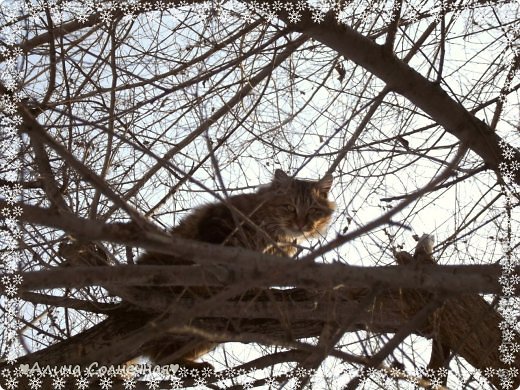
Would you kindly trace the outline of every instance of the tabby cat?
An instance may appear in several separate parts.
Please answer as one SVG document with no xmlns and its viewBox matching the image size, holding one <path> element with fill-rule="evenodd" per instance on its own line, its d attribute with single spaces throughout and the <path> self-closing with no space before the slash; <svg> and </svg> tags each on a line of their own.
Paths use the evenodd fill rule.
<svg viewBox="0 0 520 390">
<path fill-rule="evenodd" d="M 293 256 L 297 251 L 297 245 L 300 240 L 321 236 L 329 224 L 335 206 L 334 202 L 328 200 L 328 196 L 333 180 L 330 174 L 317 181 L 294 179 L 281 170 L 277 170 L 271 183 L 258 189 L 255 193 L 235 195 L 222 202 L 207 204 L 196 209 L 172 229 L 172 234 L 185 238 L 216 244 L 248 248 L 255 251 L 283 256 Z M 157 363 L 169 363 L 168 356 L 174 354 L 179 345 L 166 337 L 162 337 L 145 347 L 145 354 Z M 151 252 L 145 254 L 138 260 L 138 264 L 186 264 L 188 263 L 174 256 Z M 193 360 L 212 349 L 215 345 L 205 340 L 199 340 L 190 353 L 185 354 L 180 363 L 194 367 Z"/>
</svg>

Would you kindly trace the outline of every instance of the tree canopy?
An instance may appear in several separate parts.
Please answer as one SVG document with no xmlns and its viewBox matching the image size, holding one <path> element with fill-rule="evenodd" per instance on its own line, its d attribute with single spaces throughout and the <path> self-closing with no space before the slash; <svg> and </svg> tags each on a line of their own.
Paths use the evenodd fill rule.
<svg viewBox="0 0 520 390">
<path fill-rule="evenodd" d="M 170 388 L 201 385 L 234 388 L 282 384 L 338 388 L 516 388 L 520 383 L 518 304 L 518 186 L 520 182 L 519 122 L 520 8 L 516 1 L 270 1 L 180 1 L 146 0 L 101 2 L 62 1 L 2 3 L 0 20 L 1 112 L 0 201 L 2 234 L 2 275 L 0 309 L 7 325 L 1 336 L 3 383 L 7 388 L 64 388 Z M 292 259 L 182 239 L 167 232 L 196 207 L 255 189 L 270 181 L 276 168 L 303 179 L 334 175 L 331 197 L 337 202 L 332 224 L 325 236 L 302 243 L 298 255 Z M 169 334 L 187 348 L 203 339 L 220 345 L 201 359 L 216 370 L 181 370 L 172 378 L 149 376 L 32 376 L 16 371 L 16 363 L 58 366 L 77 364 L 119 365 L 138 357 L 142 345 L 160 334 Z M 192 265 L 138 266 L 135 262 L 146 249 L 190 259 Z M 423 243 L 435 237 L 433 249 Z"/>
</svg>

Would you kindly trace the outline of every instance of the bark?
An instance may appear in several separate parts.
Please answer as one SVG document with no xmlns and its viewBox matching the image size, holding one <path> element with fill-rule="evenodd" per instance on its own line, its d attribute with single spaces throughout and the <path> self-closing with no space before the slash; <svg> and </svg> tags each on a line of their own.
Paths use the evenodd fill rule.
<svg viewBox="0 0 520 390">
<path fill-rule="evenodd" d="M 218 246 L 153 232 L 141 231 L 132 224 L 109 224 L 77 217 L 72 214 L 16 203 L 22 210 L 21 221 L 57 228 L 79 239 L 109 241 L 182 257 L 207 267 L 190 275 L 190 271 L 180 267 L 179 272 L 188 280 L 190 285 L 197 284 L 229 285 L 245 280 L 253 286 L 266 287 L 273 285 L 287 285 L 318 288 L 366 287 L 381 283 L 388 286 L 452 293 L 498 293 L 502 290 L 498 280 L 501 273 L 500 265 L 478 265 L 436 266 L 428 264 L 413 264 L 402 267 L 362 267 L 339 264 L 321 264 L 291 260 L 239 248 Z M 133 271 L 130 266 L 122 266 L 109 271 L 93 267 L 80 273 L 67 269 L 32 272 L 25 273 L 25 280 L 20 288 L 36 288 L 77 287 L 94 284 L 112 286 L 123 284 L 131 278 L 134 284 L 165 284 L 178 283 L 178 277 L 172 272 L 161 273 L 161 267 L 142 268 L 140 275 Z M 9 206 L 0 200 L 0 208 Z M 228 264 L 227 268 L 218 264 Z"/>
<path fill-rule="evenodd" d="M 448 95 L 436 81 L 430 81 L 394 55 L 394 53 L 346 25 L 337 23 L 332 13 L 327 14 L 325 20 L 319 24 L 312 21 L 312 15 L 310 11 L 306 10 L 301 13 L 301 19 L 293 25 L 297 30 L 321 42 L 369 71 L 385 82 L 389 88 L 407 98 L 419 108 L 429 115 L 437 123 L 461 141 L 467 144 L 471 150 L 481 157 L 488 167 L 498 173 L 498 165 L 502 160 L 502 152 L 499 143 L 501 139 L 490 126 L 477 118 L 467 109 Z M 53 31 L 33 38 L 22 45 L 22 51 L 27 52 L 49 42 L 49 34 L 57 38 L 89 26 L 99 23 L 99 14 L 91 15 L 85 24 L 75 21 L 69 22 L 56 26 Z M 279 17 L 291 26 L 286 13 L 280 12 Z M 515 182 L 520 185 L 520 170 L 515 172 Z M 514 149 L 515 154 L 513 159 L 520 160 L 520 151 Z M 272 6 L 275 0 L 267 0 L 262 2 Z M 114 16 L 119 17 L 124 14 L 118 10 Z M 153 1 L 143 1 L 143 3 L 156 3 Z M 198 3 L 192 0 L 187 3 Z M 164 3 L 170 4 L 171 0 Z"/>
<path fill-rule="evenodd" d="M 86 363 L 95 360 L 101 364 L 115 364 L 127 361 L 141 353 L 146 343 L 153 341 L 158 315 L 164 315 L 160 326 L 170 328 L 181 349 L 197 340 L 259 342 L 297 347 L 294 340 L 319 336 L 327 324 L 342 328 L 347 332 L 362 329 L 377 333 L 396 333 L 431 300 L 435 291 L 452 292 L 441 307 L 430 316 L 427 325 L 412 329 L 414 333 L 433 338 L 465 359 L 475 368 L 507 368 L 500 362 L 498 350 L 502 340 L 498 325 L 502 319 L 477 292 L 500 292 L 498 277 L 501 269 L 497 266 L 453 267 L 428 266 L 386 267 L 368 269 L 338 265 L 294 264 L 278 258 L 233 248 L 217 248 L 204 244 L 171 238 L 153 230 L 142 231 L 131 225 L 101 223 L 77 218 L 65 212 L 21 205 L 24 213 L 22 220 L 57 228 L 87 240 L 106 240 L 169 253 L 175 250 L 205 265 L 196 273 L 191 268 L 169 273 L 151 269 L 138 275 L 129 268 L 100 269 L 90 268 L 27 273 L 21 288 L 27 290 L 65 286 L 78 287 L 98 283 L 113 287 L 131 282 L 156 286 L 167 284 L 181 287 L 212 286 L 209 296 L 202 293 L 186 294 L 165 299 L 163 294 L 138 295 L 134 289 L 128 292 L 134 299 L 110 312 L 109 318 L 75 336 L 22 358 L 20 362 L 37 362 L 41 364 Z M 338 25 L 330 14 L 322 24 L 312 23 L 309 12 L 303 12 L 301 21 L 293 26 L 304 34 L 321 42 L 374 74 L 386 83 L 389 89 L 407 98 L 478 155 L 489 168 L 497 171 L 501 159 L 500 139 L 489 125 L 482 122 L 445 92 L 439 84 L 424 77 L 387 49 L 348 26 Z M 174 314 L 166 310 L 174 300 L 176 312 L 189 313 L 200 299 L 206 299 L 222 289 L 222 285 L 237 283 L 236 274 L 263 287 L 225 300 L 201 313 L 183 316 L 189 323 L 177 321 Z M 49 34 L 57 38 L 86 27 L 78 22 L 71 22 L 54 28 Z M 114 193 L 109 192 L 110 198 L 144 227 L 149 227 L 139 214 Z M 359 310 L 361 301 L 369 294 L 372 286 L 382 283 L 387 287 L 374 300 L 368 309 Z M 27 131 L 37 133 L 42 129 L 30 114 L 30 110 L 20 103 Z M 24 43 L 22 47 L 25 53 L 49 41 L 49 35 L 43 34 Z M 303 288 L 290 290 L 266 289 L 282 282 Z M 100 189 L 109 190 L 108 186 L 87 172 Z M 93 26 L 100 20 L 96 14 L 88 18 L 86 26 Z M 333 355 L 348 360 L 348 356 L 332 351 Z M 520 184 L 520 171 L 516 171 L 515 182 Z M 223 266 L 211 266 L 216 261 L 228 264 Z M 520 161 L 520 153 L 515 150 L 515 158 Z M 518 358 L 512 367 L 520 368 Z M 52 142 L 47 137 L 37 142 Z M 516 334 L 514 342 L 520 342 Z M 520 384 L 518 378 L 513 387 Z M 6 205 L 0 202 L 0 209 Z"/>
<path fill-rule="evenodd" d="M 161 326 L 165 325 L 169 335 L 178 345 L 180 350 L 191 347 L 193 343 L 209 341 L 218 343 L 229 341 L 256 342 L 292 346 L 299 339 L 319 336 L 325 325 L 341 328 L 346 332 L 361 330 L 377 333 L 395 333 L 408 323 L 410 319 L 434 298 L 433 294 L 419 290 L 401 289 L 382 290 L 369 306 L 361 305 L 362 299 L 372 293 L 370 289 L 311 290 L 305 289 L 277 290 L 254 289 L 227 300 L 195 317 L 185 316 L 190 321 L 178 323 L 178 313 L 189 313 L 198 302 L 212 296 L 220 290 L 195 287 L 190 290 L 169 288 L 170 305 L 175 301 L 173 313 L 154 308 L 153 303 L 148 310 L 124 303 L 110 313 L 108 318 L 97 325 L 70 338 L 37 352 L 22 357 L 19 363 L 32 363 L 37 361 L 40 365 L 80 364 L 85 365 L 93 361 L 103 364 L 122 364 L 140 355 L 148 343 L 163 334 Z M 487 367 L 506 368 L 500 362 L 498 352 L 501 336 L 498 326 L 501 318 L 479 295 L 464 295 L 445 300 L 444 304 L 429 317 L 427 325 L 410 330 L 427 338 L 435 337 L 476 368 L 483 369 Z M 165 295 L 165 288 L 145 290 L 149 302 L 154 302 L 154 296 Z M 331 355 L 360 364 L 363 358 L 352 359 L 333 350 Z M 518 358 L 513 366 L 520 368 L 520 362 Z M 520 341 L 516 334 L 516 343 Z"/>
<path fill-rule="evenodd" d="M 335 50 L 346 58 L 354 62 L 375 75 L 387 84 L 387 87 L 407 98 L 416 106 L 432 117 L 431 119 L 465 144 L 483 160 L 490 169 L 499 172 L 499 163 L 503 161 L 501 149 L 499 145 L 501 139 L 490 126 L 474 116 L 471 112 L 446 93 L 438 82 L 429 80 L 411 67 L 383 45 L 379 44 L 345 24 L 338 24 L 333 14 L 329 12 L 323 23 L 313 23 L 310 10 L 302 11 L 302 18 L 293 26 L 299 31 Z M 520 151 L 514 148 L 514 155 L 513 160 L 520 161 Z M 281 13 L 280 18 L 290 25 L 286 13 Z M 520 171 L 516 171 L 515 182 L 520 185 Z M 268 0 L 264 2 L 272 4 L 275 0 Z"/>
</svg>

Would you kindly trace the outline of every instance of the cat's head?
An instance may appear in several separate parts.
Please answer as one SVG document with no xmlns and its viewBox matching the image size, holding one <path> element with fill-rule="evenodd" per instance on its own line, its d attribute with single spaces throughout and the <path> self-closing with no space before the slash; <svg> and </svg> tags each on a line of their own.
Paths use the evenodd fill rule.
<svg viewBox="0 0 520 390">
<path fill-rule="evenodd" d="M 312 237 L 322 235 L 325 231 L 330 222 L 331 217 L 335 208 L 334 202 L 328 200 L 328 195 L 332 185 L 333 179 L 331 175 L 327 175 L 317 181 L 297 179 L 291 177 L 281 170 L 276 170 L 274 177 L 268 189 L 270 196 L 269 207 L 272 219 L 272 223 L 278 224 L 276 231 L 282 231 L 286 236 L 295 238 L 304 237 Z"/>
</svg>

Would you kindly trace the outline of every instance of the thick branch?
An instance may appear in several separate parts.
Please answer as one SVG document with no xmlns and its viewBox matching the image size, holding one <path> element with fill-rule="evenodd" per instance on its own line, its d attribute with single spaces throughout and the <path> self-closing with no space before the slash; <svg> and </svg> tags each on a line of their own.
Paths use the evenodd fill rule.
<svg viewBox="0 0 520 390">
<path fill-rule="evenodd" d="M 503 367 L 498 358 L 498 347 L 500 343 L 499 316 L 481 297 L 468 295 L 445 301 L 444 305 L 425 324 L 412 320 L 423 308 L 432 302 L 430 295 L 418 291 L 404 290 L 384 290 L 374 298 L 372 305 L 356 313 L 354 322 L 350 317 L 354 307 L 370 294 L 370 290 L 351 290 L 351 295 L 335 292 L 333 296 L 299 289 L 283 290 L 272 289 L 269 294 L 257 292 L 243 295 L 238 302 L 230 301 L 221 307 L 217 305 L 209 306 L 186 326 L 175 324 L 177 315 L 161 314 L 165 321 L 173 321 L 167 335 L 181 346 L 204 334 L 218 342 L 241 341 L 289 345 L 299 339 L 319 336 L 324 325 L 347 326 L 344 331 L 366 330 L 377 333 L 395 333 L 406 324 L 410 324 L 408 331 L 428 337 L 435 335 L 441 337 L 443 342 L 477 368 Z M 22 357 L 19 362 L 30 363 L 37 361 L 41 364 L 82 364 L 96 361 L 102 364 L 119 364 L 138 355 L 142 347 L 139 343 L 128 343 L 129 340 L 163 338 L 165 333 L 155 332 L 153 324 L 158 313 L 132 310 L 129 305 L 123 305 L 118 309 L 114 310 L 109 318 L 90 329 L 41 351 Z M 177 301 L 176 296 L 170 296 L 171 300 L 178 302 L 177 308 L 184 314 L 191 312 L 190 305 L 182 305 L 183 299 Z M 107 355 L 106 350 L 112 350 L 119 345 L 122 353 Z M 342 358 L 340 351 L 330 351 L 329 355 Z M 254 308 L 261 310 L 254 314 Z"/>
<path fill-rule="evenodd" d="M 430 81 L 386 49 L 384 45 L 379 45 L 372 40 L 364 36 L 349 26 L 338 24 L 332 13 L 328 13 L 325 20 L 319 24 L 312 22 L 311 11 L 303 11 L 301 20 L 295 24 L 296 28 L 303 33 L 321 42 L 369 71 L 385 82 L 388 87 L 404 96 L 430 116 L 437 123 L 468 146 L 474 152 L 482 158 L 489 168 L 499 172 L 498 166 L 501 161 L 502 152 L 499 145 L 501 138 L 495 133 L 491 127 L 477 118 L 445 92 L 438 83 Z M 520 171 L 516 171 L 515 182 L 520 185 Z M 520 161 L 520 152 L 515 149 L 515 158 Z M 287 16 L 281 13 L 280 17 L 288 23 Z M 269 0 L 265 2 L 273 4 L 274 0 Z"/>
<path fill-rule="evenodd" d="M 252 287 L 279 285 L 289 285 L 310 288 L 322 288 L 365 287 L 380 284 L 389 287 L 415 288 L 445 293 L 499 293 L 501 289 L 498 278 L 502 272 L 498 265 L 445 266 L 425 265 L 418 264 L 401 267 L 360 267 L 341 264 L 317 264 L 313 262 L 300 262 L 239 248 L 218 246 L 153 232 L 140 230 L 133 225 L 121 224 L 105 224 L 101 222 L 79 218 L 72 214 L 21 204 L 17 204 L 23 210 L 19 220 L 63 230 L 81 239 L 93 241 L 106 241 L 138 247 L 153 251 L 176 255 L 214 268 L 201 269 L 199 276 L 194 272 L 180 268 L 175 272 L 173 267 L 154 266 L 148 272 L 143 265 L 137 270 L 131 266 L 87 268 L 78 273 L 71 269 L 30 272 L 24 274 L 23 289 L 50 288 L 70 286 L 101 285 L 114 283 L 121 284 L 148 284 L 158 278 L 165 284 L 174 284 L 179 282 L 175 274 L 184 272 L 191 284 L 198 285 L 197 276 L 204 285 L 219 285 L 237 283 L 241 280 L 248 280 Z M 6 202 L 0 201 L 0 208 L 9 208 Z M 219 264 L 226 264 L 226 267 L 214 267 Z M 74 273 L 74 284 L 69 280 Z"/>
</svg>

